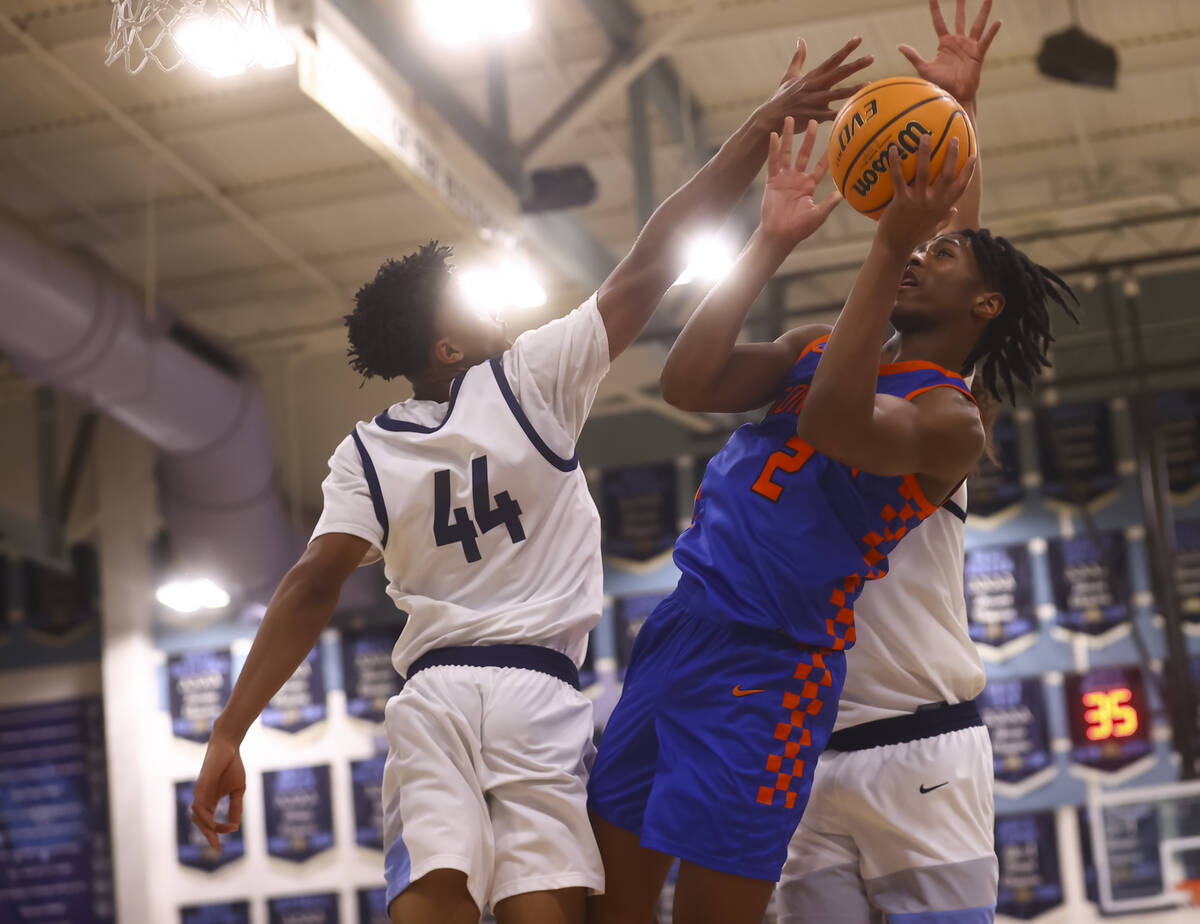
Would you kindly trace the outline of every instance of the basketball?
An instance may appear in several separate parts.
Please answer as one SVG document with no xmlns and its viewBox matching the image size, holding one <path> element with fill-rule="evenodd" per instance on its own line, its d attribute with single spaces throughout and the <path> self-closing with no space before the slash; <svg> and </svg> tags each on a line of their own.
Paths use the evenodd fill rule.
<svg viewBox="0 0 1200 924">
<path fill-rule="evenodd" d="M 922 134 L 929 133 L 932 138 L 930 178 L 936 177 L 940 171 L 950 138 L 960 139 L 956 173 L 976 150 L 974 131 L 965 112 L 954 97 L 933 83 L 914 77 L 895 77 L 872 82 L 848 100 L 834 119 L 828 155 L 831 174 L 847 202 L 859 212 L 877 220 L 892 198 L 892 181 L 888 171 L 887 152 L 892 143 L 899 146 L 905 180 L 911 182 L 916 172 L 916 155 Z"/>
</svg>

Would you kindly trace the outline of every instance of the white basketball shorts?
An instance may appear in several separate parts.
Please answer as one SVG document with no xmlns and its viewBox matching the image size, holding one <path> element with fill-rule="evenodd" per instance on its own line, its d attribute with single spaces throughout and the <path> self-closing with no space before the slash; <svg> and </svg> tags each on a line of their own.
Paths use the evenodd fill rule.
<svg viewBox="0 0 1200 924">
<path fill-rule="evenodd" d="M 993 758 L 987 728 L 976 725 L 923 738 L 859 750 L 825 751 L 817 766 L 808 808 L 792 840 L 776 897 L 780 924 L 837 924 L 886 920 L 908 924 L 980 924 L 994 920 L 998 871 L 994 848 Z"/>
<path fill-rule="evenodd" d="M 586 784 L 594 755 L 592 702 L 560 679 L 534 670 L 453 665 L 432 667 L 416 673 L 386 707 L 385 726 L 390 740 L 383 785 L 385 864 L 388 903 L 423 875 L 439 867 L 460 870 L 467 874 L 468 890 L 479 908 L 525 892 L 580 887 L 599 893 L 603 888 L 602 865 L 586 810 Z"/>
</svg>

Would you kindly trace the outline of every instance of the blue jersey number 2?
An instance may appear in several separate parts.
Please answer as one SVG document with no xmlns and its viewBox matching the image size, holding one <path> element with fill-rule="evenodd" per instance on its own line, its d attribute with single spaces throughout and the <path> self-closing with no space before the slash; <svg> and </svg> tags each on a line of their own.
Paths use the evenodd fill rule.
<svg viewBox="0 0 1200 924">
<path fill-rule="evenodd" d="M 522 512 L 519 504 L 505 490 L 494 496 L 495 506 L 492 506 L 486 455 L 472 459 L 472 499 L 474 523 L 465 507 L 451 508 L 450 469 L 435 471 L 435 490 L 434 537 L 438 547 L 461 542 L 466 562 L 471 563 L 480 561 L 482 557 L 477 541 L 478 536 L 500 525 L 506 526 L 512 543 L 518 543 L 526 538 L 520 518 Z"/>
</svg>

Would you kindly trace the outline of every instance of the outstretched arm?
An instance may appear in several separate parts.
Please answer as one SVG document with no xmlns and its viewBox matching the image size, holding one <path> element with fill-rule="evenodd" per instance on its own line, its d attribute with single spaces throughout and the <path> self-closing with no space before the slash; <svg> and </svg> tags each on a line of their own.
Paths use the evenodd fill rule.
<svg viewBox="0 0 1200 924">
<path fill-rule="evenodd" d="M 984 0 L 970 30 L 966 30 L 966 15 L 965 0 L 956 0 L 955 31 L 949 30 L 940 10 L 940 0 L 930 0 L 931 18 L 938 42 L 934 59 L 926 60 L 910 45 L 902 44 L 897 48 L 912 64 L 919 76 L 941 87 L 955 97 L 963 107 L 975 128 L 978 141 L 977 96 L 984 59 L 991 44 L 1002 25 L 1001 19 L 987 25 L 993 0 Z M 977 160 L 974 176 L 957 205 L 958 211 L 946 231 L 980 227 L 982 170 Z"/>
<path fill-rule="evenodd" d="M 818 229 L 843 197 L 835 191 L 817 203 L 813 194 L 827 171 L 827 157 L 823 154 L 810 174 L 807 167 L 816 141 L 817 122 L 810 121 L 793 164 L 793 119 L 785 119 L 782 135 L 771 133 L 768 160 L 768 179 L 763 198 L 760 224 L 732 269 L 704 298 L 671 348 L 661 376 L 662 395 L 667 402 L 686 411 L 737 412 L 759 407 L 770 399 L 805 345 L 828 330 L 827 325 L 791 330 L 772 343 L 737 344 L 737 338 L 753 302 L 795 246 Z"/>
<path fill-rule="evenodd" d="M 972 157 L 956 177 L 948 169 L 929 181 L 930 136 L 924 135 L 919 149 L 916 174 L 911 185 L 905 185 L 896 145 L 889 150 L 889 169 L 896 191 L 877 228 L 873 245 L 828 341 L 797 421 L 797 435 L 817 450 L 850 465 L 881 475 L 924 474 L 949 488 L 976 463 L 983 446 L 983 430 L 971 400 L 950 389 L 935 388 L 911 402 L 876 394 L 880 351 L 903 270 L 914 248 L 935 232 L 966 187 L 975 162 Z M 947 159 L 953 164 L 957 155 L 957 139 L 950 139 Z"/>
<path fill-rule="evenodd" d="M 751 115 L 701 170 L 656 209 L 628 254 L 598 289 L 598 309 L 607 330 L 611 357 L 615 358 L 636 339 L 672 282 L 684 268 L 685 239 L 698 228 L 710 227 L 724 221 L 762 166 L 767 154 L 770 132 L 779 130 L 788 115 L 803 123 L 832 120 L 836 113 L 831 104 L 856 92 L 859 87 L 837 85 L 874 61 L 869 55 L 844 63 L 861 41 L 857 36 L 811 72 L 803 73 L 806 49 L 802 39 L 777 92 Z"/>
</svg>

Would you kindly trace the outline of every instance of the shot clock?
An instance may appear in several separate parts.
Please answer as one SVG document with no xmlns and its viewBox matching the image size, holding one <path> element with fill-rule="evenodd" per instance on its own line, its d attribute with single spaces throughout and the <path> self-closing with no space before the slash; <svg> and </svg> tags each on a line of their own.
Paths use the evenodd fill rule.
<svg viewBox="0 0 1200 924">
<path fill-rule="evenodd" d="M 1151 752 L 1149 714 L 1140 670 L 1133 667 L 1104 667 L 1094 669 L 1084 674 L 1069 674 L 1064 681 L 1072 743 L 1072 759 L 1075 763 L 1101 770 L 1116 771 Z"/>
</svg>

